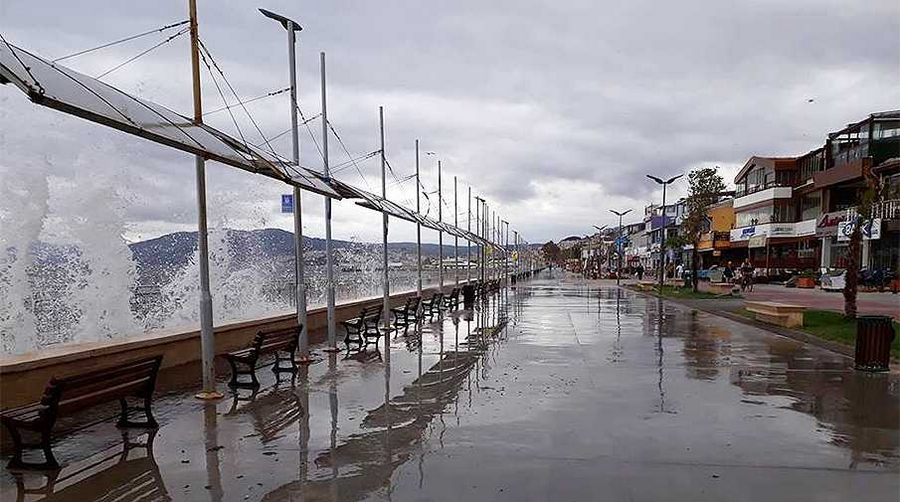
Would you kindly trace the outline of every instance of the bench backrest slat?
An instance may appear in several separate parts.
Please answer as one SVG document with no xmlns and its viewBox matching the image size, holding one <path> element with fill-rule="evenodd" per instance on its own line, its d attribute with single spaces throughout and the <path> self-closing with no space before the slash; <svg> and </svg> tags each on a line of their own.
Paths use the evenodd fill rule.
<svg viewBox="0 0 900 502">
<path fill-rule="evenodd" d="M 101 387 L 94 387 L 90 393 L 85 393 L 81 392 L 76 396 L 71 396 L 65 392 L 62 393 L 60 400 L 56 405 L 58 412 L 63 413 L 88 408 L 101 403 L 117 400 L 124 396 L 134 396 L 142 393 L 148 390 L 148 386 L 152 379 L 150 375 L 138 380 L 132 380 L 112 385 Z"/>
<path fill-rule="evenodd" d="M 66 411 L 89 407 L 101 402 L 112 400 L 128 395 L 145 394 L 153 391 L 162 356 L 129 362 L 116 366 L 92 371 L 87 373 L 61 378 L 52 378 L 46 389 L 41 403 L 49 406 L 62 408 Z"/>
<path fill-rule="evenodd" d="M 254 345 L 258 351 L 265 352 L 269 352 L 283 348 L 288 349 L 296 345 L 298 338 L 298 328 L 287 328 L 278 330 L 262 331 L 257 334 Z"/>
</svg>

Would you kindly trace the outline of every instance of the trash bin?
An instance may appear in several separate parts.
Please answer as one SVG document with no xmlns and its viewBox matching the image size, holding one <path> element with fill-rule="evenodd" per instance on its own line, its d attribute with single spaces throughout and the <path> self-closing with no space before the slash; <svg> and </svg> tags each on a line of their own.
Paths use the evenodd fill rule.
<svg viewBox="0 0 900 502">
<path fill-rule="evenodd" d="M 895 335 L 891 316 L 877 316 L 857 316 L 857 333 L 855 347 L 855 369 L 865 371 L 888 371 L 890 362 L 890 347 Z"/>
<path fill-rule="evenodd" d="M 467 284 L 463 286 L 463 301 L 465 309 L 471 309 L 474 307 L 475 297 L 475 284 Z"/>
</svg>

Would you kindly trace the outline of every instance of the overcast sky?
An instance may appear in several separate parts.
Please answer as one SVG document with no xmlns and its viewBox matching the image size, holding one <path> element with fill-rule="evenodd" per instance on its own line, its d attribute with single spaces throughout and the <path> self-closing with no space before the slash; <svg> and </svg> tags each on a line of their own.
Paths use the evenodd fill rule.
<svg viewBox="0 0 900 502">
<path fill-rule="evenodd" d="M 718 164 L 727 183 L 750 155 L 798 155 L 822 145 L 825 134 L 876 111 L 900 108 L 900 4 L 895 0 L 729 0 L 536 2 L 527 0 L 432 2 L 413 1 L 299 2 L 270 0 L 258 5 L 299 20 L 301 108 L 311 117 L 320 111 L 318 52 L 327 52 L 329 119 L 354 157 L 378 149 L 378 105 L 385 106 L 387 157 L 400 180 L 414 172 L 413 140 L 421 139 L 423 175 L 427 191 L 436 190 L 436 159 L 444 161 L 444 220 L 453 221 L 453 175 L 459 178 L 460 211 L 465 212 L 467 187 L 486 199 L 532 243 L 590 232 L 592 224 L 613 223 L 609 209 L 634 209 L 636 222 L 645 205 L 661 197 L 645 173 L 668 176 Z M 46 173 L 50 186 L 48 233 L 65 234 L 66 221 L 111 205 L 119 208 L 129 240 L 195 228 L 196 207 L 192 156 L 31 104 L 17 88 L 0 85 L 0 181 L 40 193 L 21 172 Z M 121 2 L 44 2 L 1 0 L 0 31 L 8 41 L 51 59 L 186 18 L 187 1 Z M 252 2 L 199 0 L 200 35 L 241 97 L 252 97 L 287 86 L 285 31 L 260 15 Z M 289 190 L 277 182 L 214 163 L 208 165 L 211 223 L 240 228 L 291 227 L 290 217 L 279 213 L 279 195 Z M 182 36 L 104 78 L 110 84 L 191 115 L 188 39 Z M 380 216 L 346 201 L 335 205 L 335 237 L 379 241 Z M 96 76 L 166 37 L 160 34 L 66 61 L 75 70 Z M 267 137 L 289 128 L 288 97 L 283 94 L 247 105 Z M 376 157 L 358 165 L 366 180 L 351 166 L 335 175 L 361 188 L 381 189 Z M 322 236 L 322 197 L 305 196 L 305 233 Z M 322 160 L 308 130 L 302 130 L 302 164 L 321 169 Z M 389 181 L 389 197 L 409 206 L 414 201 L 414 183 Z M 204 69 L 204 106 L 209 111 L 223 104 Z M 399 223 L 391 227 L 391 240 L 415 240 L 414 225 Z M 208 123 L 236 135 L 227 112 L 208 115 Z M 251 143 L 261 140 L 244 114 L 235 116 Z M 333 136 L 330 140 L 332 165 L 349 158 Z M 287 156 L 290 139 L 284 135 L 273 144 Z M 311 132 L 321 143 L 321 122 L 312 121 Z M 684 185 L 674 188 L 674 197 L 685 193 Z M 434 194 L 429 214 L 437 214 Z M 116 201 L 96 204 L 104 196 Z"/>
</svg>

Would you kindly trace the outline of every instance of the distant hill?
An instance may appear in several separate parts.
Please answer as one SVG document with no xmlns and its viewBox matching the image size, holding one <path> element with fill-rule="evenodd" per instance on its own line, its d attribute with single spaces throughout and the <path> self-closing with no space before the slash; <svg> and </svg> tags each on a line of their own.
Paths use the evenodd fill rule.
<svg viewBox="0 0 900 502">
<path fill-rule="evenodd" d="M 169 274 L 181 269 L 189 263 L 197 247 L 197 232 L 175 232 L 151 239 L 130 244 L 141 282 L 150 282 L 167 281 Z M 294 253 L 293 232 L 269 228 L 256 230 L 227 230 L 230 258 L 234 266 L 239 267 L 243 266 L 242 260 L 266 258 L 275 261 L 292 257 Z M 304 237 L 304 251 L 325 252 L 325 240 L 314 237 Z M 334 250 L 373 246 L 380 247 L 380 243 L 363 243 L 333 239 Z M 395 242 L 388 245 L 390 251 L 405 253 L 414 253 L 416 249 L 416 242 Z M 439 252 L 439 245 L 422 243 L 422 251 L 424 256 L 437 256 Z M 453 256 L 453 246 L 444 245 L 444 256 Z M 465 254 L 466 246 L 460 246 L 459 251 L 461 256 Z M 210 238 L 215 239 L 217 234 L 212 234 Z M 216 244 L 210 242 L 212 248 Z"/>
</svg>

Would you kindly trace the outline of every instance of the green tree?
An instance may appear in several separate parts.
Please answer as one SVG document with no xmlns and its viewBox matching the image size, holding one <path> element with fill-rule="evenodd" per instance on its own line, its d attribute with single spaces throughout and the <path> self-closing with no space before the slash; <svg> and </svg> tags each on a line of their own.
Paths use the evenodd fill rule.
<svg viewBox="0 0 900 502">
<path fill-rule="evenodd" d="M 542 248 L 541 248 L 545 258 L 549 263 L 557 263 L 555 264 L 560 265 L 561 251 L 558 245 L 552 241 L 548 241 L 547 243 L 543 244 Z"/>
<path fill-rule="evenodd" d="M 870 169 L 866 169 L 864 175 L 866 186 L 862 189 L 853 219 L 847 219 L 848 224 L 853 224 L 848 247 L 848 253 L 845 280 L 845 286 L 843 290 L 844 302 L 844 316 L 848 318 L 856 318 L 858 309 L 857 305 L 858 279 L 860 269 L 862 237 L 861 226 L 873 219 L 876 206 L 887 197 L 890 186 L 872 173 Z"/>
<path fill-rule="evenodd" d="M 702 235 L 710 229 L 708 214 L 708 208 L 717 201 L 726 188 L 723 180 L 715 168 L 700 168 L 689 173 L 689 191 L 685 203 L 686 214 L 681 226 L 680 239 L 684 244 L 692 244 L 691 279 L 693 291 L 697 291 L 698 283 L 698 275 L 697 271 L 699 259 L 698 254 L 698 248 Z"/>
</svg>

